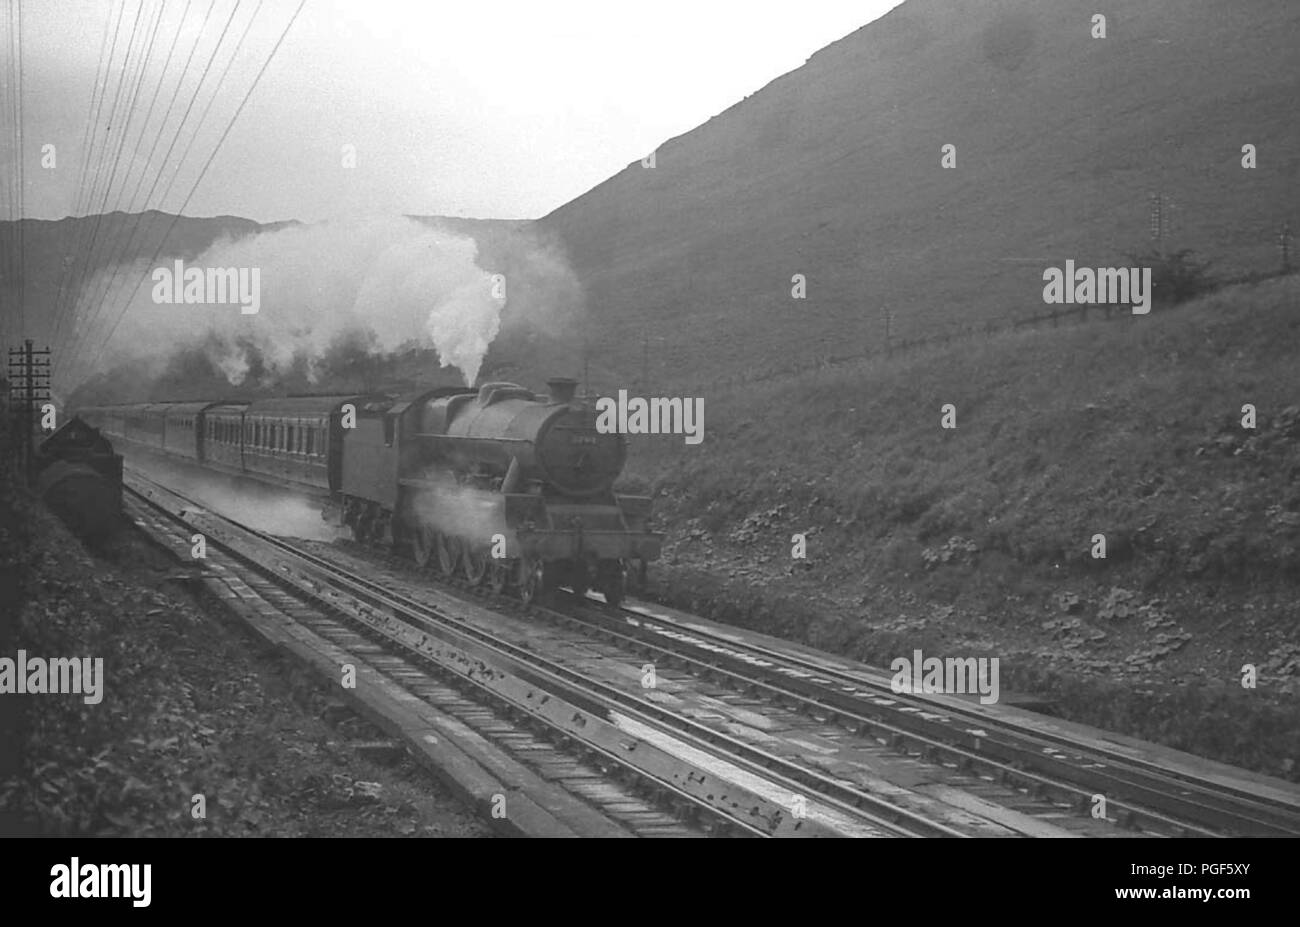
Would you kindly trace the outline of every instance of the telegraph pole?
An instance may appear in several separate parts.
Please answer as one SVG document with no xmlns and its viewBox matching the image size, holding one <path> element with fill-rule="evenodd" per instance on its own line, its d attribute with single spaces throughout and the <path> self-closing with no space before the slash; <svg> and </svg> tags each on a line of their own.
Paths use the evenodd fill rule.
<svg viewBox="0 0 1300 927">
<path fill-rule="evenodd" d="M 1278 243 L 1281 254 L 1282 266 L 1282 274 L 1289 274 L 1291 269 L 1290 260 L 1290 243 L 1292 236 L 1289 227 L 1289 223 L 1284 223 L 1278 237 Z"/>
<path fill-rule="evenodd" d="M 50 382 L 51 352 L 48 346 L 42 350 L 35 350 L 32 339 L 26 339 L 22 348 L 9 348 L 10 392 L 11 407 L 16 425 L 19 468 L 30 483 L 34 464 L 35 436 L 38 404 L 50 400 Z"/>
<path fill-rule="evenodd" d="M 1151 237 L 1156 241 L 1158 254 L 1164 255 L 1164 240 L 1174 229 L 1174 213 L 1178 210 L 1178 206 L 1172 197 L 1166 197 L 1162 192 L 1149 194 L 1150 210 L 1150 223 Z"/>
</svg>

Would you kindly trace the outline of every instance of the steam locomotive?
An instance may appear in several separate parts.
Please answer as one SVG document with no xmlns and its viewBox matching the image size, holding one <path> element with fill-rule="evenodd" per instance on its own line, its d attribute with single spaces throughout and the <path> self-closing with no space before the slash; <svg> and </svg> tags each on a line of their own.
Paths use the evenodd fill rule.
<svg viewBox="0 0 1300 927">
<path fill-rule="evenodd" d="M 422 567 L 503 593 L 512 588 L 526 604 L 562 585 L 580 594 L 595 588 L 613 605 L 623 599 L 630 579 L 644 581 L 646 564 L 659 556 L 663 535 L 649 529 L 650 498 L 615 493 L 612 489 L 626 462 L 626 437 L 597 431 L 595 411 L 576 397 L 576 380 L 548 380 L 549 395 L 538 395 L 514 383 L 488 383 L 476 389 L 441 387 L 402 397 L 385 394 L 308 396 L 240 402 L 157 403 L 84 408 L 80 417 L 126 445 L 184 459 L 207 468 L 278 484 L 322 498 L 326 519 L 349 527 L 359 541 L 388 543 L 407 552 Z"/>
</svg>

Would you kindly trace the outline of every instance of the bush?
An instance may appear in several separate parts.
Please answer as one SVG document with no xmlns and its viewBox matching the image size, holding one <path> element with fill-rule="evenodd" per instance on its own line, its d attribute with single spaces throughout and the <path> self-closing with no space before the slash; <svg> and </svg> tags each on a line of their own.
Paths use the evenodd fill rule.
<svg viewBox="0 0 1300 927">
<path fill-rule="evenodd" d="M 1143 254 L 1131 253 L 1127 257 L 1134 266 L 1152 268 L 1152 301 L 1171 305 L 1181 303 L 1212 290 L 1218 286 L 1218 281 L 1209 272 L 1212 263 L 1196 260 L 1192 249 L 1183 249 L 1176 252 L 1149 251 Z"/>
</svg>

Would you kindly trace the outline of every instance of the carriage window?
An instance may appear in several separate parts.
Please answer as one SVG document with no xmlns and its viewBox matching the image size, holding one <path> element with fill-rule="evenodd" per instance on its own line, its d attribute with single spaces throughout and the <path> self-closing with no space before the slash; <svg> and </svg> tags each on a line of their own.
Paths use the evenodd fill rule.
<svg viewBox="0 0 1300 927">
<path fill-rule="evenodd" d="M 307 428 L 305 436 L 305 453 L 309 456 L 314 456 L 314 448 L 315 428 Z"/>
<path fill-rule="evenodd" d="M 295 427 L 290 424 L 287 428 L 287 450 L 292 453 L 296 450 L 295 443 Z"/>
</svg>

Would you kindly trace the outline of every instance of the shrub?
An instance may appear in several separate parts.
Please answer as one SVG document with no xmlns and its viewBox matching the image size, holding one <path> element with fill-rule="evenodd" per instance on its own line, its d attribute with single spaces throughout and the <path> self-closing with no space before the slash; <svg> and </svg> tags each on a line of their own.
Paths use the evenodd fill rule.
<svg viewBox="0 0 1300 927">
<path fill-rule="evenodd" d="M 1152 268 L 1152 301 L 1165 304 L 1178 304 L 1215 289 L 1219 283 L 1209 272 L 1212 263 L 1196 260 L 1192 249 L 1184 249 L 1171 253 L 1153 250 L 1145 253 L 1130 253 L 1127 258 L 1135 266 Z"/>
</svg>

